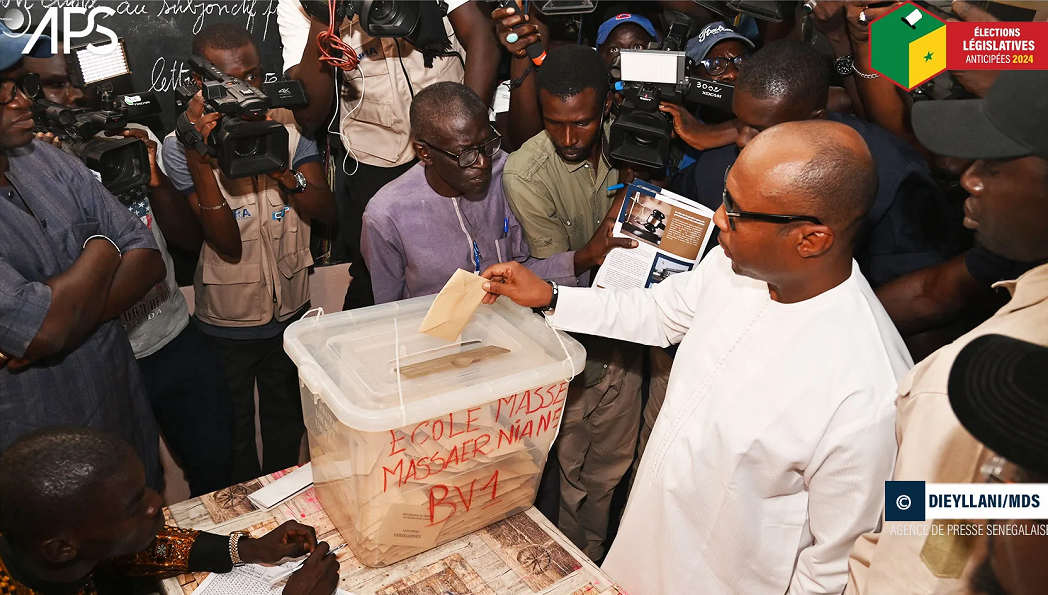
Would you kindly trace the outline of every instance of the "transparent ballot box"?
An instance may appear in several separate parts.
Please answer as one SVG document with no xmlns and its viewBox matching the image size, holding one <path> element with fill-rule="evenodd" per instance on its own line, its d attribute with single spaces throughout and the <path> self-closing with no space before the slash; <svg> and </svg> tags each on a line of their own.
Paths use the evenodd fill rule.
<svg viewBox="0 0 1048 595">
<path fill-rule="evenodd" d="M 585 349 L 572 338 L 549 327 L 541 317 L 502 298 L 494 306 L 481 305 L 456 341 L 450 342 L 417 332 L 435 295 L 352 311 L 307 317 L 291 325 L 284 334 L 284 348 L 297 365 L 316 493 L 328 514 L 362 564 L 381 567 L 408 558 L 531 507 L 549 450 L 560 428 L 570 378 L 584 368 Z"/>
</svg>

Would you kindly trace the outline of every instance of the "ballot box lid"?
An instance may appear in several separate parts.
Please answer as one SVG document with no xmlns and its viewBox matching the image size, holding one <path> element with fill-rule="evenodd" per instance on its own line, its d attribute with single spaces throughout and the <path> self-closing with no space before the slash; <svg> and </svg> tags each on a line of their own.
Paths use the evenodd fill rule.
<svg viewBox="0 0 1048 595">
<path fill-rule="evenodd" d="M 322 399 L 334 415 L 346 426 L 363 431 L 386 431 L 483 404 L 528 389 L 566 380 L 580 374 L 585 364 L 585 348 L 565 333 L 552 330 L 543 317 L 504 298 L 491 305 L 481 305 L 454 343 L 419 332 L 419 328 L 436 296 L 432 295 L 355 310 L 328 314 L 313 311 L 288 327 L 284 335 L 284 349 L 299 368 L 300 384 L 312 395 L 303 392 L 303 398 Z"/>
</svg>

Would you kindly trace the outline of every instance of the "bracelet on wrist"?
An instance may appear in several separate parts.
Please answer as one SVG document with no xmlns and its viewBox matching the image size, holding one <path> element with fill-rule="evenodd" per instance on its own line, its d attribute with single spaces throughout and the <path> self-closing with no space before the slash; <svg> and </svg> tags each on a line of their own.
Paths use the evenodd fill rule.
<svg viewBox="0 0 1048 595">
<path fill-rule="evenodd" d="M 509 90 L 512 91 L 520 87 L 528 77 L 535 71 L 537 67 L 532 63 L 527 66 L 524 72 L 519 78 L 510 80 L 509 85 Z"/>
<path fill-rule="evenodd" d="M 201 211 L 216 211 L 228 206 L 227 202 L 223 201 L 221 204 L 214 206 L 210 206 L 198 205 Z"/>
<path fill-rule="evenodd" d="M 229 541 L 229 553 L 233 566 L 241 566 L 246 563 L 241 558 L 239 552 L 239 540 L 244 534 L 240 532 L 235 532 L 230 534 Z"/>
<path fill-rule="evenodd" d="M 122 256 L 122 252 L 118 245 L 114 241 L 108 237 L 104 235 L 100 234 L 96 234 L 87 238 L 84 243 L 81 249 L 86 249 L 88 243 L 96 239 L 101 239 L 105 240 L 111 244 L 117 251 L 118 255 Z"/>
<path fill-rule="evenodd" d="M 855 65 L 855 61 L 853 55 L 849 54 L 836 58 L 834 65 L 835 70 L 842 76 L 847 76 L 854 73 L 865 79 L 875 79 L 880 77 L 877 73 L 869 74 L 860 71 Z"/>
</svg>

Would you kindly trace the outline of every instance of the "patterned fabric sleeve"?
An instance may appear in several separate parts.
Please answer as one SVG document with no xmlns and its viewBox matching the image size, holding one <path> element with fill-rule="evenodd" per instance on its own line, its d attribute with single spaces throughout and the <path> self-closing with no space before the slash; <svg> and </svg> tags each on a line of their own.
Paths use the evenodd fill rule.
<svg viewBox="0 0 1048 595">
<path fill-rule="evenodd" d="M 154 541 L 144 550 L 135 554 L 105 561 L 99 567 L 112 574 L 126 576 L 154 576 L 159 577 L 174 576 L 188 571 L 190 567 L 190 553 L 194 548 L 201 532 L 193 530 L 188 530 L 165 526 L 158 534 Z"/>
</svg>

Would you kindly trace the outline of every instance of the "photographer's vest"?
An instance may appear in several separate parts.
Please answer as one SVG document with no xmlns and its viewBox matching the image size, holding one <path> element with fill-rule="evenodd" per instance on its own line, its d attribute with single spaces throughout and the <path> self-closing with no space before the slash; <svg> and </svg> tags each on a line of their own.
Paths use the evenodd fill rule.
<svg viewBox="0 0 1048 595">
<path fill-rule="evenodd" d="M 239 226 L 242 244 L 242 257 L 238 263 L 225 261 L 205 242 L 202 247 L 194 281 L 196 304 L 195 314 L 203 323 L 225 327 L 248 327 L 264 325 L 272 320 L 284 321 L 310 300 L 308 267 L 313 264 L 310 249 L 310 221 L 300 217 L 296 210 L 284 202 L 278 183 L 266 174 L 232 180 L 225 176 L 213 165 L 220 188 Z M 292 113 L 285 109 L 273 109 L 268 113 L 272 119 L 285 125 L 289 134 L 289 154 L 292 161 L 301 136 Z"/>
<path fill-rule="evenodd" d="M 464 62 L 466 54 L 446 16 L 443 20 L 453 51 L 461 54 L 462 62 L 455 56 L 441 57 L 434 59 L 432 68 L 425 68 L 422 52 L 406 41 L 390 38 L 373 38 L 364 33 L 357 18 L 345 21 L 340 30 L 342 39 L 358 53 L 359 65 L 356 71 L 344 72 L 343 93 L 341 98 L 340 131 L 352 154 L 360 163 L 378 167 L 392 167 L 409 162 L 416 157 L 411 142 L 409 112 L 414 93 L 437 82 L 445 81 L 462 83 L 464 79 Z"/>
</svg>

